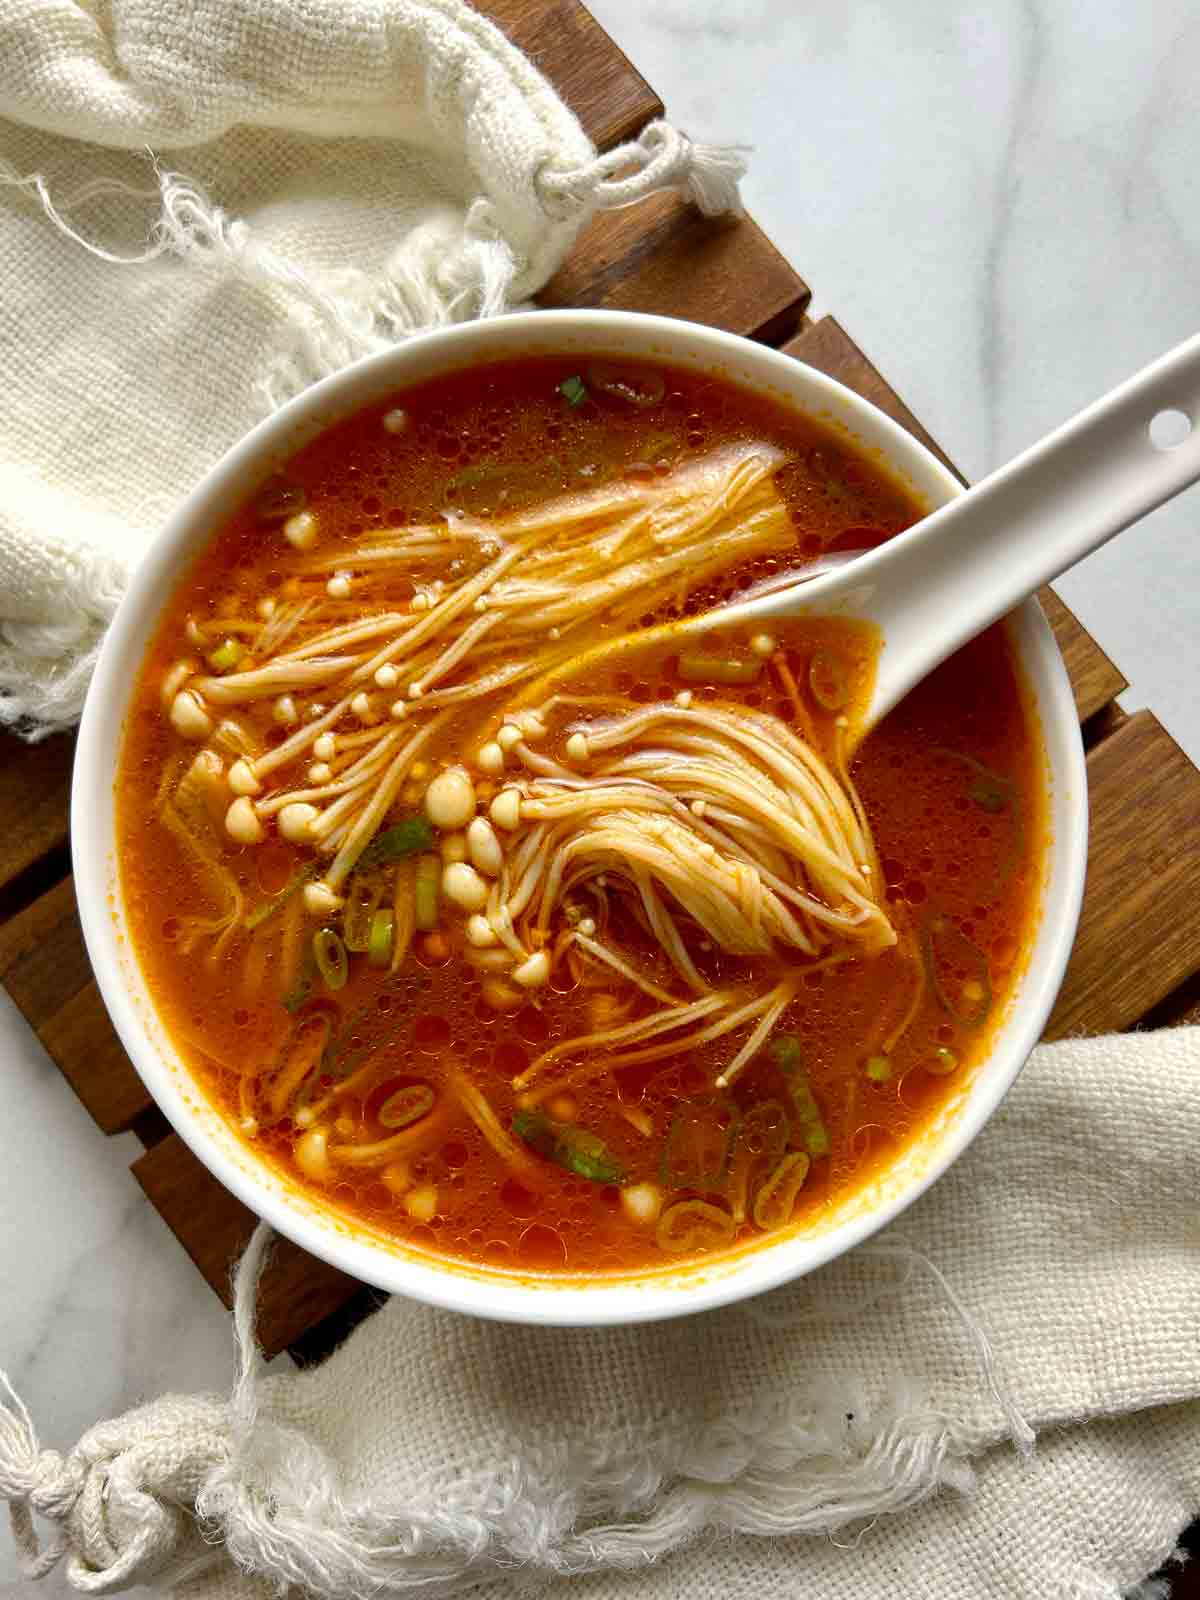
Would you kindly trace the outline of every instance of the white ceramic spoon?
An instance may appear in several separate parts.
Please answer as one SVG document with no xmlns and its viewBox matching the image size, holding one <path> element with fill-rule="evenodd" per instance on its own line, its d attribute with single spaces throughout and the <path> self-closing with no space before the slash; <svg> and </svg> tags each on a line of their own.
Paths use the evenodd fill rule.
<svg viewBox="0 0 1200 1600">
<path fill-rule="evenodd" d="M 719 610 L 721 624 L 829 614 L 873 623 L 883 636 L 872 699 L 853 735 L 856 743 L 917 683 L 961 645 L 1110 538 L 1200 478 L 1200 334 L 1177 347 L 997 471 L 893 540 L 831 572 Z M 712 628 L 717 613 L 695 620 Z"/>
</svg>

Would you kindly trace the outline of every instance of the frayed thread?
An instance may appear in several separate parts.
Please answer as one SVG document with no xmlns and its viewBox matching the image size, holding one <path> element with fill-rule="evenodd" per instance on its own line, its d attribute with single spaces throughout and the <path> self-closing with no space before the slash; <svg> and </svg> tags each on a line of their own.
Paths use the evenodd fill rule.
<svg viewBox="0 0 1200 1600">
<path fill-rule="evenodd" d="M 851 1538 L 877 1517 L 907 1510 L 944 1488 L 967 1495 L 974 1484 L 969 1455 L 981 1445 L 932 1403 L 926 1386 L 909 1380 L 869 1410 L 857 1392 L 784 1397 L 704 1425 L 673 1426 L 669 1414 L 648 1430 L 528 1440 L 483 1470 L 447 1473 L 405 1505 L 348 1495 L 337 1466 L 309 1434 L 274 1417 L 261 1389 L 262 1361 L 253 1332 L 257 1285 L 273 1236 L 260 1224 L 238 1268 L 233 1309 L 238 1372 L 228 1401 L 168 1397 L 89 1432 L 66 1458 L 39 1448 L 28 1413 L 5 1379 L 0 1403 L 0 1495 L 8 1499 L 22 1564 L 38 1576 L 64 1561 L 71 1584 L 92 1593 L 111 1593 L 151 1578 L 174 1583 L 224 1555 L 244 1573 L 331 1600 L 363 1600 L 380 1594 L 453 1597 L 488 1575 L 517 1569 L 545 1577 L 642 1568 L 707 1531 Z M 34 1511 L 58 1525 L 54 1539 L 42 1550 L 32 1525 Z"/>
<path fill-rule="evenodd" d="M 903 1270 L 899 1278 L 889 1283 L 881 1283 L 853 1302 L 840 1292 L 832 1302 L 822 1298 L 819 1278 L 802 1280 L 795 1290 L 782 1292 L 788 1301 L 782 1308 L 774 1295 L 748 1301 L 741 1306 L 743 1313 L 767 1328 L 793 1327 L 815 1319 L 843 1321 L 860 1315 L 883 1299 L 905 1290 L 917 1268 L 931 1277 L 960 1323 L 976 1356 L 988 1390 L 1005 1419 L 1012 1442 L 1023 1458 L 1031 1455 L 1037 1438 L 1001 1377 L 994 1349 L 984 1327 L 967 1309 L 937 1265 L 922 1252 L 901 1241 L 890 1243 L 870 1243 L 859 1246 L 856 1257 L 894 1263 Z"/>
<path fill-rule="evenodd" d="M 128 582 L 129 565 L 116 556 L 89 545 L 56 557 L 52 590 L 53 613 L 38 621 L 10 618 L 0 622 L 0 726 L 33 742 L 77 724 L 103 639 Z M 7 538 L 0 527 L 0 569 L 4 566 Z M 12 598 L 12 589 L 0 602 Z"/>
</svg>

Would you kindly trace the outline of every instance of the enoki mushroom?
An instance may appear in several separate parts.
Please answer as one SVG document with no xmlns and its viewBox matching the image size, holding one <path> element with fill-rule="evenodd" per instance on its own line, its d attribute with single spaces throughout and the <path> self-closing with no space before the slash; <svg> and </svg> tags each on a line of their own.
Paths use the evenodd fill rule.
<svg viewBox="0 0 1200 1600">
<path fill-rule="evenodd" d="M 531 1103 L 592 1076 L 744 1035 L 716 1081 L 727 1087 L 763 1045 L 810 972 L 878 953 L 895 943 L 869 829 L 846 769 L 842 723 L 829 760 L 776 716 L 707 700 L 645 705 L 554 688 L 662 631 L 630 632 L 647 612 L 668 612 L 729 567 L 794 548 L 794 529 L 772 478 L 784 458 L 774 448 L 753 444 L 720 450 L 661 478 L 564 496 L 527 513 L 384 530 L 295 558 L 283 600 L 262 603 L 259 626 L 237 617 L 221 672 L 203 673 L 191 658 L 174 664 L 162 686 L 172 722 L 182 737 L 209 741 L 177 786 L 165 785 L 158 812 L 208 873 L 219 916 L 189 932 L 211 932 L 218 950 L 247 922 L 239 886 L 216 852 L 221 827 L 240 845 L 256 846 L 274 829 L 316 859 L 281 921 L 283 948 L 302 914 L 337 914 L 363 855 L 398 812 L 422 802 L 436 828 L 467 828 L 473 858 L 448 861 L 441 891 L 465 918 L 466 959 L 482 973 L 490 1005 L 514 1009 L 547 985 L 604 978 L 623 987 L 621 1010 L 607 1024 L 552 1046 L 515 1083 Z M 435 815 L 428 756 L 447 741 L 463 752 L 463 816 Z M 384 958 L 394 969 L 420 921 L 420 873 L 414 895 L 400 892 Z M 236 712 L 271 699 L 277 742 L 261 744 Z M 487 815 L 479 814 L 475 782 L 501 784 Z M 499 1136 L 473 1102 L 466 1108 L 492 1143 Z M 188 636 L 202 648 L 212 631 L 208 623 Z M 325 1163 L 338 1149 L 314 1146 L 313 1162 Z M 735 982 L 721 957 L 741 958 Z"/>
<path fill-rule="evenodd" d="M 755 1024 L 745 1044 L 720 1074 L 719 1087 L 734 1081 L 794 997 L 804 971 L 883 951 L 897 941 L 885 910 L 873 846 L 859 809 L 819 756 L 774 716 L 716 706 L 653 705 L 561 729 L 561 737 L 587 772 L 575 773 L 517 744 L 533 774 L 508 790 L 518 813 L 502 868 L 470 930 L 478 964 L 512 976 L 518 989 L 538 986 L 573 949 L 586 960 L 603 964 L 637 986 L 653 1007 L 624 1027 L 580 1035 L 548 1049 L 515 1083 L 526 1090 L 560 1062 L 581 1057 L 589 1064 L 533 1094 L 534 1099 L 622 1066 L 644 1063 L 710 1041 L 742 1024 Z M 769 958 L 775 978 L 756 990 L 710 982 L 693 952 L 706 947 L 730 956 Z M 644 972 L 644 940 L 625 948 L 618 928 L 648 932 L 670 971 L 661 976 Z M 532 714 L 549 721 L 553 706 Z M 778 978 L 782 962 L 796 975 Z"/>
</svg>

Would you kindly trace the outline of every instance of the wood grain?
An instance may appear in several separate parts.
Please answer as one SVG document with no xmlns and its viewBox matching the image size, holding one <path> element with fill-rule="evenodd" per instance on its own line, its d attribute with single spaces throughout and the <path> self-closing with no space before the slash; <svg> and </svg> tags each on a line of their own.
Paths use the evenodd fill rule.
<svg viewBox="0 0 1200 1600">
<path fill-rule="evenodd" d="M 962 483 L 966 481 L 955 465 L 834 318 L 827 317 L 807 325 L 799 335 L 784 346 L 784 352 L 831 376 L 880 408 L 926 446 Z M 1047 586 L 1038 595 L 1053 629 L 1069 673 L 1081 722 L 1092 717 L 1127 686 L 1125 679 L 1057 595 Z"/>
<path fill-rule="evenodd" d="M 565 263 L 536 298 L 543 307 L 591 307 L 655 313 L 693 320 L 770 343 L 787 338 L 799 324 L 810 291 L 750 217 L 709 219 L 675 195 L 663 194 L 635 207 L 598 215 L 584 231 Z"/>
<path fill-rule="evenodd" d="M 67 838 L 71 770 L 74 748 L 74 737 L 60 734 L 33 746 L 4 732 L 0 737 L 0 854 L 0 890 L 10 885 L 37 862 L 65 844 Z"/>
<path fill-rule="evenodd" d="M 231 1271 L 259 1219 L 212 1176 L 177 1135 L 171 1134 L 135 1160 L 131 1169 L 148 1198 L 226 1306 L 232 1305 Z M 361 1292 L 362 1284 L 311 1256 L 286 1239 L 278 1239 L 262 1278 L 258 1298 L 258 1341 L 268 1357 L 276 1354 Z"/>
<path fill-rule="evenodd" d="M 636 135 L 647 122 L 662 114 L 662 102 L 595 18 L 576 0 L 488 0 L 478 8 L 516 44 L 546 76 L 568 104 L 593 142 L 603 151 Z"/>
<path fill-rule="evenodd" d="M 68 877 L 0 927 L 0 980 L 100 1128 L 107 1133 L 123 1131 L 152 1106 L 151 1099 L 120 1044 L 94 982 L 78 918 L 72 880 Z"/>
<path fill-rule="evenodd" d="M 1200 970 L 1200 898 L 1196 890 L 1196 866 L 1200 858 L 1200 775 L 1153 715 L 1145 710 L 1129 717 L 1087 755 L 1091 835 L 1087 885 L 1077 941 L 1046 1038 L 1126 1030 Z"/>
<path fill-rule="evenodd" d="M 1086 722 L 1110 705 L 1118 694 L 1128 686 L 1126 679 L 1051 587 L 1045 586 L 1039 591 L 1038 598 L 1052 628 L 1067 669 L 1081 722 Z"/>
<path fill-rule="evenodd" d="M 961 483 L 966 481 L 955 465 L 833 316 L 827 316 L 805 326 L 799 334 L 783 347 L 783 352 L 836 379 L 875 405 L 921 442 Z"/>
</svg>

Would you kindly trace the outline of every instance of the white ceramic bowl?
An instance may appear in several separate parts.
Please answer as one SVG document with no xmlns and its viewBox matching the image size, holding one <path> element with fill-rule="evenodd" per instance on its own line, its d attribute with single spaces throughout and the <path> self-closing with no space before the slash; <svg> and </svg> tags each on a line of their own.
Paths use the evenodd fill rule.
<svg viewBox="0 0 1200 1600">
<path fill-rule="evenodd" d="M 1082 892 L 1086 855 L 1086 778 L 1075 708 L 1063 663 L 1039 606 L 1028 602 L 1007 620 L 1043 735 L 1048 785 L 1048 854 L 1036 940 L 987 1057 L 959 1090 L 957 1098 L 884 1175 L 848 1200 L 818 1231 L 794 1234 L 727 1259 L 635 1277 L 571 1283 L 506 1276 L 407 1251 L 324 1209 L 237 1139 L 196 1086 L 157 1017 L 130 943 L 116 861 L 113 782 L 131 690 L 161 612 L 186 564 L 267 472 L 335 420 L 404 387 L 455 369 L 509 356 L 578 352 L 659 359 L 721 376 L 789 403 L 848 434 L 859 447 L 883 460 L 933 508 L 959 492 L 957 483 L 932 455 L 878 410 L 826 376 L 760 345 L 701 326 L 669 319 L 613 313 L 565 311 L 517 315 L 431 334 L 362 362 L 312 388 L 254 430 L 188 495 L 141 563 L 105 640 L 84 713 L 75 766 L 71 820 L 76 889 L 87 945 L 103 997 L 124 1045 L 154 1099 L 199 1159 L 251 1209 L 307 1250 L 370 1284 L 464 1312 L 521 1322 L 593 1325 L 648 1320 L 706 1309 L 772 1288 L 828 1262 L 887 1224 L 943 1173 L 991 1117 L 1039 1037 L 1059 986 L 1073 940 Z"/>
</svg>

